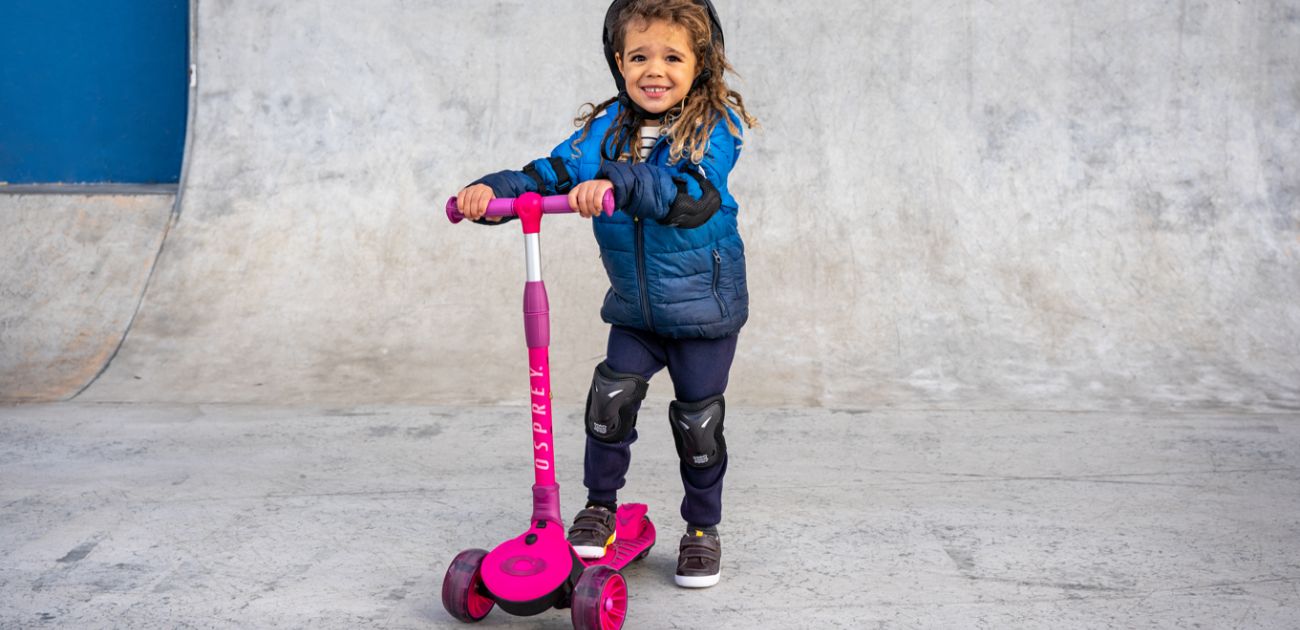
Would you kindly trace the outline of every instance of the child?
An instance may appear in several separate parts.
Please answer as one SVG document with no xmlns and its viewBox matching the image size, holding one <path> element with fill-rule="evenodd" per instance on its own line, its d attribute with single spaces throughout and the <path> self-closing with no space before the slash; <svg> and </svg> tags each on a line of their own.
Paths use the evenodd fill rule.
<svg viewBox="0 0 1300 630">
<path fill-rule="evenodd" d="M 739 331 L 749 315 L 743 244 L 737 230 L 737 203 L 727 189 L 728 176 L 740 152 L 742 123 L 752 128 L 757 121 L 746 111 L 741 96 L 727 87 L 723 71 L 732 70 L 724 55 L 722 30 L 709 0 L 615 0 L 607 12 L 604 35 L 606 57 L 619 92 L 576 120 L 582 128 L 545 158 L 534 161 L 519 171 L 504 171 L 484 177 L 458 193 L 459 210 L 468 218 L 481 221 L 489 200 L 533 191 L 545 195 L 566 194 L 581 216 L 591 218 L 610 286 L 600 314 L 610 326 L 606 360 L 596 367 L 587 402 L 584 483 L 588 489 L 588 506 L 576 515 L 568 539 L 583 558 L 601 558 L 614 540 L 617 491 L 624 486 L 639 408 L 652 375 L 667 366 L 676 397 L 667 410 L 678 453 L 685 495 L 680 509 L 688 528 L 680 543 L 676 584 L 693 588 L 712 586 L 719 581 L 721 549 L 717 528 L 728 457 L 723 432 L 725 391 Z M 612 187 L 619 211 L 607 217 L 600 214 L 602 197 Z"/>
</svg>

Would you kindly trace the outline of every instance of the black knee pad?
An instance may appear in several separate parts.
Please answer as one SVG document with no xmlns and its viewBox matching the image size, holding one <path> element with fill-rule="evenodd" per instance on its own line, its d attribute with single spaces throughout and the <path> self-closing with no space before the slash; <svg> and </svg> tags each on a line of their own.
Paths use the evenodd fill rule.
<svg viewBox="0 0 1300 630">
<path fill-rule="evenodd" d="M 601 442 L 616 443 L 623 441 L 635 427 L 638 405 L 646 397 L 649 382 L 637 375 L 616 373 L 603 362 L 596 367 L 588 397 L 585 423 L 588 435 Z"/>
<path fill-rule="evenodd" d="M 726 448 L 723 432 L 723 422 L 725 414 L 725 402 L 722 394 L 699 402 L 689 403 L 674 400 L 670 405 L 669 416 L 679 457 L 685 465 L 695 468 L 709 468 L 725 460 Z"/>
</svg>

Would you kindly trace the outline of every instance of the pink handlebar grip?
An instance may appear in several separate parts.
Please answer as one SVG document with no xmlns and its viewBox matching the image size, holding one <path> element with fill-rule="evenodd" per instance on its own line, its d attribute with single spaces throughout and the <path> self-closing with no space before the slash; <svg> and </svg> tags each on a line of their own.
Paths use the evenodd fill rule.
<svg viewBox="0 0 1300 630">
<path fill-rule="evenodd" d="M 500 198 L 489 201 L 485 217 L 512 217 L 517 215 L 514 208 L 515 198 Z M 542 197 L 542 211 L 546 214 L 570 213 L 576 211 L 569 206 L 567 194 Z M 451 223 L 456 224 L 465 219 L 457 207 L 457 198 L 453 196 L 448 201 L 446 205 L 446 213 Z M 613 190 L 608 190 L 602 201 L 602 212 L 607 216 L 611 216 L 615 208 L 615 202 Z"/>
</svg>

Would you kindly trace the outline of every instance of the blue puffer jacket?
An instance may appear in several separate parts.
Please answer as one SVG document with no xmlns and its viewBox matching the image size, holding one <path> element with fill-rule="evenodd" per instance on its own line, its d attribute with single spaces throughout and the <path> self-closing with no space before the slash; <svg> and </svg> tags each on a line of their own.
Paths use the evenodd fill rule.
<svg viewBox="0 0 1300 630">
<path fill-rule="evenodd" d="M 566 193 L 573 184 L 594 179 L 608 179 L 613 183 L 619 211 L 608 217 L 600 214 L 592 223 L 611 286 L 600 313 L 604 322 L 650 331 L 670 338 L 718 338 L 737 333 L 748 318 L 744 246 L 737 229 L 738 206 L 728 189 L 728 176 L 740 153 L 739 141 L 731 135 L 721 120 L 712 131 L 709 148 L 698 166 L 686 159 L 669 166 L 669 139 L 661 137 L 645 163 L 603 162 L 599 144 L 618 112 L 617 103 L 594 121 L 588 135 L 578 144 L 579 131 L 555 148 L 550 157 L 536 160 L 520 171 L 505 171 L 489 175 L 475 182 L 489 185 L 498 197 L 515 197 L 530 190 L 545 195 Z M 697 201 L 706 194 L 688 169 L 697 171 L 719 192 L 720 206 L 706 222 L 694 228 L 680 228 L 662 223 L 680 194 Z M 728 111 L 736 128 L 742 128 L 739 117 Z"/>
</svg>

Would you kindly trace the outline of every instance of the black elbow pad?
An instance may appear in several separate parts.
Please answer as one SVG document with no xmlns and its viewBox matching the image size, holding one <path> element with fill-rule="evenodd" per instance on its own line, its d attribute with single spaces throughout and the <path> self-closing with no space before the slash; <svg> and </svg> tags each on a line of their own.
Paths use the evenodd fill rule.
<svg viewBox="0 0 1300 630">
<path fill-rule="evenodd" d="M 702 193 L 699 199 L 693 198 L 687 190 L 688 183 L 682 176 L 674 175 L 673 179 L 678 191 L 665 217 L 659 223 L 685 229 L 695 228 L 706 223 L 721 206 L 721 196 L 717 189 L 699 172 L 692 170 L 683 170 L 683 174 L 692 178 L 697 182 Z"/>
<path fill-rule="evenodd" d="M 539 193 L 543 195 L 562 194 L 567 194 L 572 187 L 572 179 L 562 159 L 554 157 L 546 158 L 546 159 L 555 176 L 556 184 L 553 189 L 547 186 L 546 180 L 537 169 L 536 162 L 531 162 L 523 167 L 522 172 L 533 180 Z"/>
</svg>

